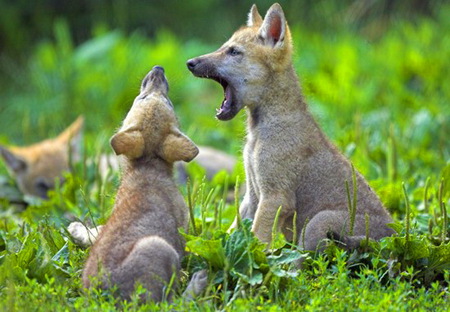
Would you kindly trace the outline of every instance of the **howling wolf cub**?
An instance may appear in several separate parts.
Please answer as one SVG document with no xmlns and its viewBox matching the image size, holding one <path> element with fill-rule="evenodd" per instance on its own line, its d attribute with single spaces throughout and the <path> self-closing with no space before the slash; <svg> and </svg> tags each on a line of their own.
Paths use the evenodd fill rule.
<svg viewBox="0 0 450 312">
<path fill-rule="evenodd" d="M 249 14 L 247 26 L 240 29 L 217 51 L 189 60 L 186 65 L 195 76 L 212 79 L 221 84 L 224 90 L 224 99 L 215 116 L 220 120 L 230 120 L 245 106 L 247 111 L 247 140 L 244 150 L 244 162 L 246 173 L 246 193 L 240 207 L 240 217 L 254 219 L 252 230 L 258 238 L 265 242 L 271 242 L 271 232 L 277 212 L 280 206 L 279 225 L 287 238 L 291 239 L 294 225 L 303 236 L 297 241 L 305 250 L 315 250 L 323 239 L 332 236 L 339 239 L 349 247 L 357 246 L 365 231 L 365 213 L 369 216 L 371 238 L 378 239 L 394 233 L 386 224 L 392 222 L 390 216 L 362 176 L 356 172 L 357 196 L 357 207 L 353 232 L 355 236 L 350 236 L 347 192 L 345 186 L 347 180 L 352 190 L 352 170 L 349 162 L 325 136 L 314 120 L 305 103 L 292 62 L 292 44 L 290 31 L 280 4 L 273 4 L 263 20 L 254 4 Z M 293 225 L 295 212 L 297 222 Z"/>
<path fill-rule="evenodd" d="M 117 284 L 119 294 L 124 298 L 129 298 L 138 282 L 150 292 L 141 299 L 151 299 L 158 302 L 164 298 L 165 288 L 170 282 L 173 275 L 178 273 L 182 256 L 184 252 L 184 241 L 178 232 L 178 228 L 188 228 L 188 209 L 172 177 L 173 163 L 177 161 L 191 161 L 198 153 L 198 147 L 179 130 L 177 121 L 172 104 L 167 96 L 168 86 L 162 67 L 155 66 L 143 80 L 140 93 L 136 98 L 120 129 L 111 139 L 111 145 L 117 155 L 123 155 L 121 167 L 122 171 L 121 183 L 116 196 L 116 202 L 111 217 L 103 228 L 90 252 L 83 274 L 83 283 L 85 287 L 91 287 L 95 276 L 102 287 L 107 288 Z M 206 276 L 197 276 L 193 282 L 206 282 Z M 203 287 L 191 286 L 191 290 L 196 291 Z"/>
</svg>

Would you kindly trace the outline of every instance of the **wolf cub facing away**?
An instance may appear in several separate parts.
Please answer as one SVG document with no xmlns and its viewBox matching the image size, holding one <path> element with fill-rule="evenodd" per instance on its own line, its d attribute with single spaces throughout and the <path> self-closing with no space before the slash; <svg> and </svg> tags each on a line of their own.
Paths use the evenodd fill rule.
<svg viewBox="0 0 450 312">
<path fill-rule="evenodd" d="M 82 144 L 82 131 L 84 118 L 80 116 L 71 125 L 55 138 L 45 140 L 29 146 L 21 147 L 8 147 L 0 146 L 0 154 L 4 160 L 8 170 L 15 179 L 19 188 L 22 193 L 43 198 L 47 198 L 47 192 L 55 187 L 55 178 L 62 178 L 62 173 L 69 170 L 69 158 L 71 157 L 73 161 L 77 161 L 80 157 L 80 151 Z"/>
<path fill-rule="evenodd" d="M 215 116 L 220 120 L 231 120 L 244 106 L 247 111 L 247 140 L 244 150 L 244 163 L 246 174 L 246 192 L 240 207 L 240 217 L 254 219 L 252 230 L 261 241 L 270 242 L 272 238 L 272 229 L 277 212 L 281 208 L 278 224 L 288 239 L 292 239 L 294 226 L 303 235 L 297 242 L 306 250 L 316 250 L 323 239 L 332 236 L 339 239 L 348 247 L 356 247 L 365 234 L 365 214 L 369 216 L 371 238 L 379 239 L 394 232 L 386 224 L 392 222 L 391 217 L 361 174 L 356 173 L 357 195 L 357 206 L 353 232 L 351 237 L 347 195 L 345 185 L 347 180 L 352 190 L 352 173 L 351 164 L 326 137 L 314 120 L 303 97 L 292 62 L 292 42 L 289 28 L 281 6 L 277 3 L 272 5 L 263 19 L 254 4 L 249 13 L 247 26 L 239 29 L 217 51 L 189 60 L 186 65 L 195 76 L 216 80 L 224 89 L 224 99 Z"/>
<path fill-rule="evenodd" d="M 174 274 L 177 275 L 180 268 L 180 260 L 184 253 L 184 241 L 177 231 L 180 227 L 186 229 L 188 225 L 188 209 L 172 177 L 173 163 L 177 161 L 191 161 L 198 153 L 198 147 L 179 130 L 173 107 L 168 97 L 168 84 L 162 67 L 155 66 L 147 75 L 142 82 L 140 93 L 136 98 L 119 131 L 112 137 L 110 142 L 115 153 L 122 156 L 121 168 L 122 172 L 120 186 L 117 192 L 115 205 L 111 217 L 104 226 L 91 250 L 83 272 L 83 285 L 87 288 L 94 286 L 94 276 L 102 288 L 108 288 L 117 285 L 120 296 L 128 299 L 139 282 L 150 292 L 143 296 L 143 300 L 150 299 L 157 302 L 164 299 L 165 289 Z M 200 291 L 206 284 L 206 273 L 201 271 L 200 275 L 194 276 L 188 289 L 194 292 Z"/>
</svg>

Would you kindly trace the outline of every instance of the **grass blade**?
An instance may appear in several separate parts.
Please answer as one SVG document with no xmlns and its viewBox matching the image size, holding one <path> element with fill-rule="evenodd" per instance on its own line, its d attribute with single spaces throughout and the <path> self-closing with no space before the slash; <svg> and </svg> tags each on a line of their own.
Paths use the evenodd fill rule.
<svg viewBox="0 0 450 312">
<path fill-rule="evenodd" d="M 282 206 L 280 206 L 277 211 L 272 228 L 272 237 L 270 247 L 271 250 L 274 249 L 274 244 L 276 237 L 279 220 L 279 217 L 281 212 Z"/>
<path fill-rule="evenodd" d="M 237 225 L 236 223 L 237 228 L 240 228 L 241 226 L 242 221 L 239 210 L 239 193 L 240 183 L 239 176 L 237 176 L 236 179 L 235 189 L 234 196 L 235 201 L 236 217 Z"/>
<path fill-rule="evenodd" d="M 402 186 L 405 200 L 406 207 L 405 218 L 405 232 L 406 230 L 405 242 L 406 248 L 408 245 L 408 243 L 410 239 L 409 235 L 410 233 L 410 205 L 409 200 L 404 182 L 402 182 Z"/>
<path fill-rule="evenodd" d="M 346 193 L 347 193 L 348 209 L 349 215 L 350 217 L 349 234 L 351 236 L 353 235 L 355 219 L 356 215 L 357 201 L 357 189 L 356 176 L 356 172 L 354 167 L 351 163 L 352 175 L 353 199 L 350 196 L 350 192 L 349 185 L 348 181 L 345 181 Z"/>
<path fill-rule="evenodd" d="M 188 178 L 186 183 L 187 193 L 188 205 L 191 223 L 193 234 L 193 235 L 197 235 L 197 233 L 195 225 L 195 219 L 193 206 L 192 202 L 191 183 L 190 179 Z"/>
<path fill-rule="evenodd" d="M 448 217 L 446 209 L 446 206 L 443 200 L 444 178 L 443 180 L 443 177 L 439 186 L 438 195 L 439 205 L 442 217 L 442 240 L 441 244 L 445 243 L 447 238 L 448 224 Z"/>
</svg>

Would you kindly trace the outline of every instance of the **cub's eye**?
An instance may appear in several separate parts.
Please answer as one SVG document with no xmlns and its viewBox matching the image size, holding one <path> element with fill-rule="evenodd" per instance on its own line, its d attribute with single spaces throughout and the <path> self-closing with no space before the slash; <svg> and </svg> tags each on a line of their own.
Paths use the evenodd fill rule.
<svg viewBox="0 0 450 312">
<path fill-rule="evenodd" d="M 40 178 L 38 178 L 35 182 L 35 189 L 38 195 L 43 198 L 47 198 L 47 193 L 51 188 L 52 190 L 52 186 L 44 180 Z"/>
<path fill-rule="evenodd" d="M 241 55 L 243 53 L 241 52 L 234 47 L 230 47 L 227 51 L 227 54 L 233 56 Z"/>
</svg>

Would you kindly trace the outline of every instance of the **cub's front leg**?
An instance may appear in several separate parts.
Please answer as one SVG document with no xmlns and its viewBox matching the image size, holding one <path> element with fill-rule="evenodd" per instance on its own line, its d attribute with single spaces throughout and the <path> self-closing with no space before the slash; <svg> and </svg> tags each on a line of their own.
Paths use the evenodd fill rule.
<svg viewBox="0 0 450 312">
<path fill-rule="evenodd" d="M 239 214 L 241 219 L 249 218 L 250 219 L 254 219 L 255 215 L 258 205 L 258 197 L 259 199 L 258 191 L 254 169 L 253 161 L 247 145 L 244 154 L 244 162 L 246 174 L 246 191 L 242 202 L 239 208 Z M 229 232 L 237 227 L 237 215 L 235 219 L 228 231 Z"/>
<path fill-rule="evenodd" d="M 294 214 L 295 206 L 295 199 L 283 196 L 281 192 L 262 196 L 258 206 L 252 228 L 252 232 L 264 243 L 270 243 L 272 240 L 272 231 L 278 210 L 281 207 L 276 230 L 278 231 L 288 217 Z"/>
<path fill-rule="evenodd" d="M 256 193 L 252 184 L 248 178 L 246 185 L 246 192 L 243 199 L 242 203 L 240 205 L 239 210 L 240 218 L 243 219 L 247 218 L 252 219 L 254 219 L 258 204 L 258 201 Z M 237 215 L 233 223 L 228 230 L 228 232 L 229 232 L 237 227 Z"/>
</svg>

